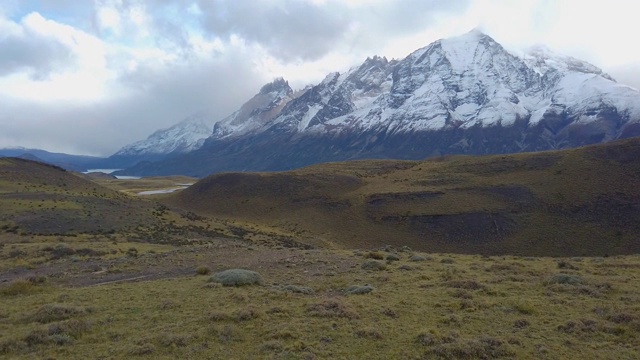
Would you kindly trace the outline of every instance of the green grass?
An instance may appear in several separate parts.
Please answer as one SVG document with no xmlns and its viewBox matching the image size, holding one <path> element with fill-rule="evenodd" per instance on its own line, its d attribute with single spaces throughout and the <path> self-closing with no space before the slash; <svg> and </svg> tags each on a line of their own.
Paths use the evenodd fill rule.
<svg viewBox="0 0 640 360">
<path fill-rule="evenodd" d="M 302 268 L 287 267 L 275 261 L 261 271 L 265 280 L 265 286 L 235 288 L 209 285 L 206 278 L 194 274 L 177 278 L 86 287 L 39 285 L 40 291 L 2 296 L 3 308 L 0 314 L 0 350 L 10 358 L 31 358 L 35 356 L 74 358 L 98 357 L 125 358 L 149 356 L 155 358 L 302 358 L 314 356 L 318 358 L 533 358 L 537 357 L 598 359 L 639 357 L 637 346 L 640 322 L 640 287 L 632 279 L 640 275 L 640 258 L 633 256 L 583 260 L 579 269 L 570 273 L 587 281 L 580 285 L 549 284 L 548 279 L 556 275 L 556 259 L 429 254 L 435 259 L 411 271 L 398 270 L 408 259 L 401 260 L 382 272 L 368 272 L 357 267 L 366 259 L 348 252 L 289 250 L 275 251 L 286 257 L 302 257 L 320 264 L 334 257 L 356 266 L 343 268 L 339 277 L 331 276 L 328 267 L 300 283 L 318 290 L 308 294 L 287 291 L 277 285 L 297 276 Z M 358 295 L 347 296 L 348 283 L 367 283 L 376 290 Z M 265 249 L 237 249 L 237 256 L 247 256 Z M 472 297 L 455 295 L 458 290 L 466 291 Z M 441 263 L 441 259 L 455 259 L 453 264 Z M 181 261 L 181 255 L 176 254 L 173 261 Z"/>
</svg>

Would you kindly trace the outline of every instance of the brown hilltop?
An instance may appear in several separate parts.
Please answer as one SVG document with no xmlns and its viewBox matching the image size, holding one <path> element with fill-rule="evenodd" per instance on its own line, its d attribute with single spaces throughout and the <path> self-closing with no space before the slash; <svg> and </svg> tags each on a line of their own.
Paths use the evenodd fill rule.
<svg viewBox="0 0 640 360">
<path fill-rule="evenodd" d="M 466 253 L 565 256 L 639 253 L 640 210 L 640 138 L 606 144 L 561 151 L 478 157 L 456 156 L 423 161 L 357 161 L 316 165 L 295 171 L 272 173 L 225 173 L 207 177 L 186 190 L 167 198 L 168 203 L 205 215 L 251 223 L 290 234 L 309 244 L 346 248 L 406 245 L 423 251 Z"/>
<path fill-rule="evenodd" d="M 5 227 L 26 234 L 65 234 L 112 232 L 145 224 L 152 224 L 156 222 L 152 214 L 154 204 L 142 201 L 96 184 L 83 175 L 67 171 L 59 167 L 29 160 L 17 158 L 1 158 L 0 163 L 0 223 Z"/>
</svg>

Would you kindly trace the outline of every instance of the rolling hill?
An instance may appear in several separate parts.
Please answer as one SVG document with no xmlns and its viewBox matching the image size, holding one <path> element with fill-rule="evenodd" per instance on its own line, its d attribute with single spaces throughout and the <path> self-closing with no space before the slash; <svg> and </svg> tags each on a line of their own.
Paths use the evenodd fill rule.
<svg viewBox="0 0 640 360">
<path fill-rule="evenodd" d="M 264 173 L 223 173 L 207 177 L 182 192 L 166 198 L 166 203 L 204 215 L 257 224 L 263 229 L 278 230 L 311 245 L 341 248 L 379 247 L 384 245 L 407 246 L 423 251 L 484 254 L 510 254 L 530 256 L 597 256 L 638 253 L 640 246 L 637 236 L 640 229 L 640 139 L 630 139 L 612 143 L 559 151 L 478 157 L 470 156 L 451 156 L 422 161 L 373 160 L 323 164 L 288 172 Z"/>
<path fill-rule="evenodd" d="M 155 204 L 148 202 L 144 202 L 116 191 L 100 186 L 81 175 L 70 172 L 58 167 L 19 158 L 1 158 L 0 163 L 0 221 L 4 230 L 19 231 L 25 234 L 37 234 L 46 235 L 57 234 L 66 235 L 76 233 L 110 233 L 134 228 L 138 226 L 158 224 L 159 220 L 153 214 Z"/>
</svg>

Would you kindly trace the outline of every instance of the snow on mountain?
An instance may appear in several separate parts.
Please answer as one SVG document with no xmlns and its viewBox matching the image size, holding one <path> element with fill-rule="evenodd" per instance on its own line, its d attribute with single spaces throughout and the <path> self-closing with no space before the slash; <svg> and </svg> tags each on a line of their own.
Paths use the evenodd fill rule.
<svg viewBox="0 0 640 360">
<path fill-rule="evenodd" d="M 529 121 L 532 126 L 538 124 L 546 115 L 561 114 L 577 123 L 595 121 L 603 111 L 614 111 L 623 116 L 624 121 L 634 123 L 640 119 L 640 104 L 638 91 L 617 83 L 600 69 L 581 60 L 557 54 L 540 47 L 534 48 L 522 58 L 509 52 L 487 35 L 475 30 L 461 36 L 437 41 L 411 54 L 403 60 L 390 62 L 383 58 L 367 59 L 364 64 L 344 74 L 332 73 L 322 82 L 308 91 L 305 95 L 288 105 L 273 123 L 303 132 L 318 133 L 349 131 L 366 131 L 377 128 L 384 128 L 386 132 L 398 133 L 421 131 L 436 131 L 448 128 L 462 128 L 500 126 L 509 126 L 520 120 Z"/>
<path fill-rule="evenodd" d="M 190 116 L 178 123 L 168 128 L 159 130 L 150 135 L 147 139 L 135 142 L 120 149 L 114 156 L 131 156 L 152 155 L 176 153 L 186 153 L 200 148 L 204 142 L 212 133 L 211 127 L 207 123 L 207 115 L 203 113 L 198 113 Z"/>
<path fill-rule="evenodd" d="M 294 98 L 294 92 L 289 86 L 288 82 L 280 78 L 262 87 L 258 94 L 241 106 L 238 111 L 214 124 L 212 139 L 220 139 L 233 136 L 234 137 L 240 136 L 261 128 L 268 124 L 271 120 L 277 116 L 285 105 Z"/>
<path fill-rule="evenodd" d="M 195 175 L 224 170 L 280 170 L 326 161 L 365 158 L 388 158 L 417 159 L 435 155 L 458 153 L 483 154 L 547 150 L 578 146 L 640 135 L 640 92 L 617 82 L 597 67 L 581 60 L 555 53 L 542 47 L 535 47 L 520 56 L 508 51 L 488 35 L 476 30 L 460 36 L 439 40 L 414 52 L 399 61 L 376 56 L 344 73 L 330 73 L 318 84 L 294 94 L 282 78 L 266 86 L 237 112 L 215 124 L 213 134 L 193 157 L 198 159 L 200 168 L 195 172 L 189 166 L 189 154 L 177 164 L 155 165 L 153 171 L 173 167 Z M 215 154 L 215 163 L 205 162 L 206 154 Z M 140 174 L 145 171 L 142 165 L 136 171 Z"/>
</svg>

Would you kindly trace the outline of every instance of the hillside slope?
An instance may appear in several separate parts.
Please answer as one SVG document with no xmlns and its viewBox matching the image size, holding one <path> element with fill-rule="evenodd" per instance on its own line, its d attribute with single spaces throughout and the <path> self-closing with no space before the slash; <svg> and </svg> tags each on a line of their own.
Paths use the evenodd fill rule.
<svg viewBox="0 0 640 360">
<path fill-rule="evenodd" d="M 156 205 L 150 202 L 142 201 L 98 185 L 79 174 L 75 174 L 54 166 L 18 158 L 0 158 L 0 223 L 3 232 L 19 232 L 23 234 L 64 235 L 83 233 L 110 233 L 140 226 L 151 226 L 159 224 L 159 220 L 153 213 Z"/>
<path fill-rule="evenodd" d="M 561 256 L 624 254 L 640 252 L 640 242 L 636 236 L 640 231 L 640 139 L 630 139 L 607 144 L 560 151 L 479 157 L 465 156 L 442 157 L 426 161 L 357 161 L 310 166 L 296 171 L 276 173 L 226 173 L 209 176 L 180 193 L 167 198 L 168 203 L 199 213 L 238 221 L 253 222 L 265 228 L 282 230 L 311 245 L 343 248 L 378 247 L 387 244 L 435 252 Z"/>
</svg>

